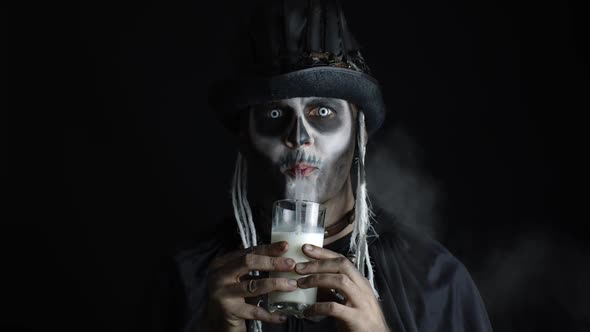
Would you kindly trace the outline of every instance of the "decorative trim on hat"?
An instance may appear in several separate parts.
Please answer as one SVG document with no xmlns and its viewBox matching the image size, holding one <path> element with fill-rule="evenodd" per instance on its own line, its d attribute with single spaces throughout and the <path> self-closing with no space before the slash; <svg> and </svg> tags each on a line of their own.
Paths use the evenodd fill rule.
<svg viewBox="0 0 590 332">
<path fill-rule="evenodd" d="M 353 51 L 346 55 L 336 55 L 330 52 L 310 51 L 312 52 L 305 52 L 300 56 L 298 60 L 294 65 L 294 70 L 299 70 L 312 67 L 323 66 L 327 66 L 343 68 L 365 73 L 370 75 L 370 70 L 359 51 Z"/>
</svg>

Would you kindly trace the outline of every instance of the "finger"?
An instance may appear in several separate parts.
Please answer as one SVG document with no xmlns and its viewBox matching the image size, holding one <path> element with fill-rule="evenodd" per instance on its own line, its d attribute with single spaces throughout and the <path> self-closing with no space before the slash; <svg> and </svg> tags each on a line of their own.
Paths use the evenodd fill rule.
<svg viewBox="0 0 590 332">
<path fill-rule="evenodd" d="M 321 260 L 324 259 L 329 259 L 333 258 L 344 257 L 344 256 L 340 254 L 325 248 L 320 247 L 310 244 L 306 244 L 301 247 L 303 248 L 302 249 L 303 253 L 312 258 Z"/>
<path fill-rule="evenodd" d="M 310 306 L 304 313 L 305 317 L 325 316 L 329 316 L 345 321 L 354 318 L 356 319 L 352 308 L 346 306 L 335 302 L 319 302 Z"/>
<path fill-rule="evenodd" d="M 329 259 L 319 260 L 296 264 L 295 268 L 295 272 L 303 275 L 321 273 L 337 273 L 344 274 L 357 285 L 365 285 L 366 280 L 349 260 L 341 255 L 338 257 Z"/>
<path fill-rule="evenodd" d="M 275 291 L 291 292 L 297 289 L 297 281 L 295 280 L 284 278 L 266 278 L 262 279 L 245 281 L 235 284 L 233 284 L 227 288 L 227 296 L 235 296 L 244 298 L 247 297 L 255 297 Z"/>
<path fill-rule="evenodd" d="M 314 274 L 307 277 L 301 278 L 297 280 L 297 287 L 303 289 L 317 287 L 321 289 L 331 289 L 330 298 L 326 300 L 341 303 L 349 304 L 356 306 L 360 304 L 363 297 L 363 293 L 359 287 L 354 283 L 344 274 Z M 333 292 L 337 289 L 337 293 Z"/>
<path fill-rule="evenodd" d="M 344 274 L 314 274 L 297 280 L 298 288 L 306 289 L 316 287 L 331 289 L 337 289 L 345 296 L 346 300 L 351 302 L 353 305 L 356 304 L 356 299 L 360 299 L 362 295 L 358 286 L 351 281 L 349 277 Z"/>
<path fill-rule="evenodd" d="M 217 278 L 219 282 L 241 282 L 240 278 L 251 271 L 267 271 L 288 272 L 293 270 L 295 263 L 293 259 L 289 258 L 265 256 L 253 254 L 246 254 L 231 261 L 217 271 L 213 276 L 213 278 Z"/>
<path fill-rule="evenodd" d="M 276 257 L 280 256 L 286 252 L 288 248 L 288 242 L 286 241 L 281 241 L 270 244 L 258 246 L 254 247 L 253 253 L 256 254 L 260 255 Z"/>
<path fill-rule="evenodd" d="M 271 313 L 261 307 L 253 305 L 247 304 L 241 304 L 237 310 L 233 310 L 235 316 L 241 319 L 248 320 L 258 320 L 270 323 L 282 323 L 287 320 L 287 316 L 278 312 Z"/>
<path fill-rule="evenodd" d="M 317 302 L 337 302 L 343 304 L 346 302 L 346 298 L 344 296 L 340 291 L 336 292 L 335 293 L 336 289 L 318 288 L 317 293 Z"/>
<path fill-rule="evenodd" d="M 276 257 L 280 256 L 286 252 L 288 248 L 288 243 L 285 241 L 281 241 L 275 243 L 253 247 L 248 248 L 230 252 L 226 254 L 215 258 L 210 265 L 210 270 L 215 270 L 223 266 L 229 262 L 250 253 L 267 256 L 271 256 Z"/>
</svg>

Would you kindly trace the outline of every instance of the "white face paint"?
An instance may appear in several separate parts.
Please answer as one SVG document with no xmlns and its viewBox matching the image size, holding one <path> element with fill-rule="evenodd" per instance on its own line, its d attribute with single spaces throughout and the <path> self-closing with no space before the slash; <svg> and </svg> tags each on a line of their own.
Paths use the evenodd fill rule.
<svg viewBox="0 0 590 332">
<path fill-rule="evenodd" d="M 355 147 L 355 129 L 353 125 L 353 113 L 348 102 L 340 99 L 309 97 L 287 99 L 253 107 L 249 115 L 249 126 L 248 133 L 255 155 L 249 163 L 259 175 L 249 187 L 256 186 L 257 191 L 267 190 L 277 196 L 271 199 L 295 198 L 296 184 L 296 174 L 299 173 L 303 199 L 323 202 L 335 196 L 342 188 L 349 176 Z"/>
</svg>

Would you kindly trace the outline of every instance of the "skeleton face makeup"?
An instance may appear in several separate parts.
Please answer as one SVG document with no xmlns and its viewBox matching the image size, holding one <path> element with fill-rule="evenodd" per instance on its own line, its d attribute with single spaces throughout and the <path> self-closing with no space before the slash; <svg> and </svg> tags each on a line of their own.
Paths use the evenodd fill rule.
<svg viewBox="0 0 590 332">
<path fill-rule="evenodd" d="M 340 99 L 310 97 L 286 99 L 252 107 L 249 116 L 248 136 L 253 152 L 249 160 L 249 170 L 255 177 L 249 185 L 253 195 L 266 196 L 266 202 L 284 198 L 295 198 L 295 187 L 296 174 L 299 173 L 303 199 L 320 202 L 324 202 L 335 196 L 343 187 L 350 174 L 355 144 L 354 114 L 348 102 Z"/>
</svg>

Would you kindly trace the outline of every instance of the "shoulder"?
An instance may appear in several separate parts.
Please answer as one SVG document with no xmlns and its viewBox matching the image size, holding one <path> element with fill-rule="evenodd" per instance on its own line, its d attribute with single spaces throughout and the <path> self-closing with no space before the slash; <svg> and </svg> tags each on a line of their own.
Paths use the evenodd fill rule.
<svg viewBox="0 0 590 332">
<path fill-rule="evenodd" d="M 146 306 L 142 309 L 142 320 L 139 324 L 142 330 L 151 331 L 184 331 L 190 322 L 202 312 L 201 304 L 206 293 L 206 279 L 207 267 L 211 259 L 223 251 L 228 242 L 215 231 L 210 236 L 183 242 L 170 249 L 158 259 L 149 288 L 145 293 Z"/>
<path fill-rule="evenodd" d="M 435 283 L 441 279 L 450 280 L 456 277 L 461 279 L 463 274 L 468 274 L 467 270 L 463 264 L 440 243 L 428 235 L 408 225 L 399 222 L 391 215 L 381 210 L 376 213 L 375 220 L 377 236 L 373 242 L 374 247 L 384 251 L 385 255 L 394 255 L 399 264 L 402 264 L 406 269 L 410 270 L 425 283 Z"/>
<path fill-rule="evenodd" d="M 173 251 L 171 257 L 179 272 L 185 284 L 189 285 L 195 282 L 195 278 L 205 278 L 208 266 L 213 259 L 230 251 L 238 248 L 241 242 L 233 224 L 225 220 L 216 229 L 200 234 L 198 238 L 178 244 Z"/>
<path fill-rule="evenodd" d="M 409 306 L 409 311 L 413 312 L 416 325 L 420 330 L 437 331 L 491 331 L 490 325 L 486 310 L 478 290 L 468 270 L 462 262 L 445 248 L 442 244 L 428 236 L 406 225 L 396 222 L 389 215 L 381 214 L 377 222 L 390 224 L 386 230 L 382 231 L 374 242 L 373 247 L 376 270 L 382 269 L 383 280 L 388 284 L 387 288 L 394 292 L 393 296 L 398 299 L 403 296 Z M 390 283 L 399 283 L 403 291 L 398 289 Z"/>
<path fill-rule="evenodd" d="M 209 265 L 214 258 L 237 248 L 241 242 L 232 224 L 223 222 L 215 230 L 204 232 L 206 236 L 200 234 L 193 240 L 183 242 L 175 246 L 163 260 L 160 284 L 163 280 L 169 285 L 162 290 L 158 301 L 162 312 L 175 312 L 161 316 L 166 316 L 166 324 L 159 324 L 166 327 L 157 331 L 175 331 L 186 330 L 196 325 L 203 313 L 206 305 L 208 269 Z M 171 302 L 179 304 L 172 309 L 167 307 Z"/>
</svg>

